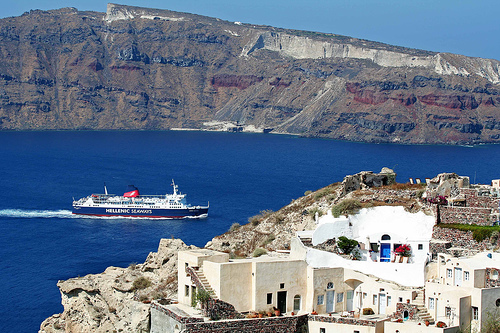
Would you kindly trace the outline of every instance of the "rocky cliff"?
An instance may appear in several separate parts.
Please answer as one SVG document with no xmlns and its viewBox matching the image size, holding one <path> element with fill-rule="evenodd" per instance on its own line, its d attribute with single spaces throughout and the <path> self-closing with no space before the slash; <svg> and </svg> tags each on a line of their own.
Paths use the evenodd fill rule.
<svg viewBox="0 0 500 333">
<path fill-rule="evenodd" d="M 372 142 L 435 143 L 469 144 L 483 142 L 500 142 L 500 61 L 410 49 L 337 35 L 283 29 L 224 21 L 185 13 L 109 4 L 106 13 L 84 12 L 71 8 L 49 11 L 34 10 L 21 16 L 0 19 L 0 130 L 37 130 L 60 129 L 94 130 L 103 129 L 137 129 L 206 128 L 208 122 L 237 123 L 259 129 L 273 128 L 273 132 Z"/>
<path fill-rule="evenodd" d="M 151 252 L 143 264 L 132 264 L 127 268 L 110 267 L 100 274 L 93 274 L 58 282 L 64 308 L 64 312 L 47 318 L 41 325 L 39 333 L 60 332 L 74 333 L 93 332 L 149 332 L 149 303 L 152 299 L 177 298 L 177 251 L 197 248 L 193 246 L 187 246 L 179 239 L 161 239 L 157 252 Z"/>
</svg>

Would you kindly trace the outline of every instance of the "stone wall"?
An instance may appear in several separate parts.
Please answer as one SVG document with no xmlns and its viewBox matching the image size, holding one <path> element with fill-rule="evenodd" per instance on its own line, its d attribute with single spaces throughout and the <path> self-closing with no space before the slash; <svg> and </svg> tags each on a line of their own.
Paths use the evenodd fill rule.
<svg viewBox="0 0 500 333">
<path fill-rule="evenodd" d="M 396 306 L 396 310 L 393 315 L 389 316 L 396 319 L 404 319 L 404 311 L 408 311 L 408 319 L 410 320 L 414 320 L 418 319 L 417 312 L 418 314 L 418 309 L 417 305 L 413 304 L 405 303 L 397 303 Z"/>
<path fill-rule="evenodd" d="M 231 333 L 235 332 L 242 333 L 303 333 L 307 332 L 308 315 L 303 315 L 301 316 L 293 316 L 251 319 L 229 320 L 186 324 L 185 331 L 187 333 Z"/>
<path fill-rule="evenodd" d="M 491 288 L 500 287 L 500 270 L 495 268 L 486 268 L 485 277 L 485 288 Z M 492 278 L 493 273 L 496 273 L 496 279 Z"/>
<path fill-rule="evenodd" d="M 328 323 L 335 323 L 352 325 L 365 326 L 375 327 L 376 325 L 376 321 L 356 318 L 338 317 L 330 316 L 326 316 L 310 315 L 309 317 L 309 321 L 312 321 Z"/>
<path fill-rule="evenodd" d="M 466 202 L 467 207 L 488 208 L 498 210 L 499 199 L 495 197 L 487 196 L 479 196 L 477 189 L 471 189 L 461 188 L 460 193 L 465 196 Z"/>
<path fill-rule="evenodd" d="M 463 224 L 486 225 L 491 225 L 490 216 L 492 209 L 490 208 L 466 207 L 439 206 L 439 211 L 440 223 L 451 224 Z"/>
<path fill-rule="evenodd" d="M 438 226 L 433 227 L 433 233 L 432 238 L 442 240 L 451 243 L 452 247 L 458 247 L 478 251 L 484 251 L 489 249 L 491 245 L 489 239 L 486 239 L 479 243 L 474 240 L 472 231 L 464 231 L 456 229 L 448 228 L 441 228 Z M 432 253 L 438 253 L 433 251 L 432 246 L 431 249 Z M 447 245 L 444 246 L 448 249 L 450 247 Z M 446 254 L 449 251 L 445 251 Z M 498 240 L 497 243 L 498 246 Z"/>
</svg>

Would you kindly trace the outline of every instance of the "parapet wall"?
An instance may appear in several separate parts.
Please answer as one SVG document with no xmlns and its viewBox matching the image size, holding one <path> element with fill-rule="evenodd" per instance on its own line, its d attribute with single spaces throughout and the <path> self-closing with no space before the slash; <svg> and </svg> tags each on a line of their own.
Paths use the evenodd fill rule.
<svg viewBox="0 0 500 333">
<path fill-rule="evenodd" d="M 375 327 L 377 322 L 373 320 L 359 319 L 360 318 L 336 317 L 311 315 L 310 317 L 309 315 L 309 321 L 312 321 L 328 323 L 335 323 L 351 325 L 362 326 Z"/>
<path fill-rule="evenodd" d="M 293 316 L 251 319 L 247 319 L 231 320 L 194 323 L 187 324 L 184 332 L 189 333 L 231 333 L 235 332 L 242 333 L 297 333 L 307 331 L 308 315 L 302 315 L 300 316 Z"/>
</svg>

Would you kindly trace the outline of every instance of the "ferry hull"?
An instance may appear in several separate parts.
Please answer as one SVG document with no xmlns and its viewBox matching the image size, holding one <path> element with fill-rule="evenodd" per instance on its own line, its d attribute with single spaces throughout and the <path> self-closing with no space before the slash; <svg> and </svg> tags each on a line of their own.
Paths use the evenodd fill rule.
<svg viewBox="0 0 500 333">
<path fill-rule="evenodd" d="M 192 207 L 180 209 L 162 209 L 140 208 L 124 208 L 102 207 L 89 207 L 73 206 L 72 213 L 77 215 L 100 216 L 136 217 L 157 218 L 174 218 L 178 219 L 190 217 L 193 218 L 197 218 L 206 217 L 208 214 L 208 207 Z"/>
</svg>

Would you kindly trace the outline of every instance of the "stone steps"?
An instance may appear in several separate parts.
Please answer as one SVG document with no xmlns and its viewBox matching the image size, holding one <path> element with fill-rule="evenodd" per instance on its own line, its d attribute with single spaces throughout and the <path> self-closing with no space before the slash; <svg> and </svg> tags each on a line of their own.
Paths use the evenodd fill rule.
<svg viewBox="0 0 500 333">
<path fill-rule="evenodd" d="M 303 237 L 305 238 L 300 238 L 300 239 L 304 246 L 309 247 L 313 246 L 312 245 L 312 238 L 307 238 Z"/>
<path fill-rule="evenodd" d="M 425 305 L 425 301 L 423 292 L 418 292 L 417 297 L 413 300 L 413 304 L 417 305 L 417 313 L 418 317 L 422 322 L 429 321 L 430 325 L 433 325 L 435 322 L 433 318 Z"/>
<path fill-rule="evenodd" d="M 215 292 L 210 285 L 204 274 L 202 270 L 200 269 L 197 273 L 199 279 L 202 284 L 207 292 L 208 292 L 213 299 L 218 299 L 218 298 Z"/>
</svg>

